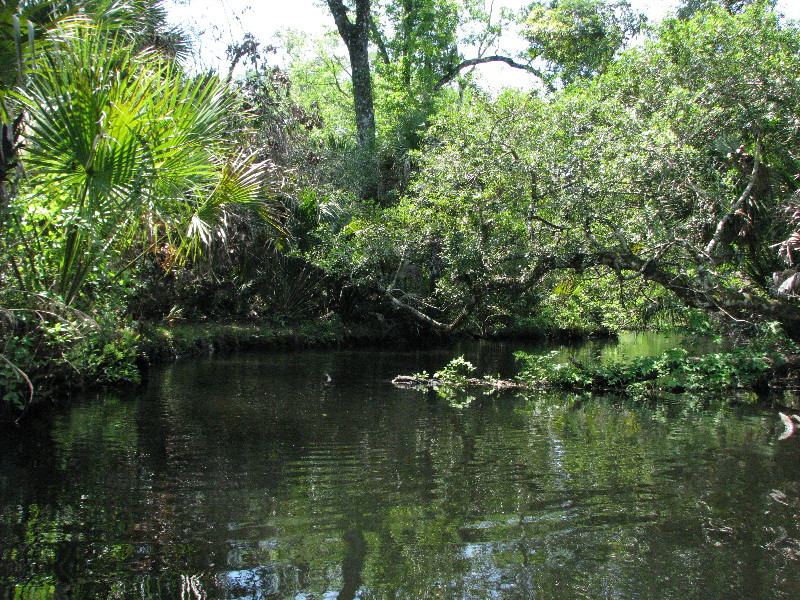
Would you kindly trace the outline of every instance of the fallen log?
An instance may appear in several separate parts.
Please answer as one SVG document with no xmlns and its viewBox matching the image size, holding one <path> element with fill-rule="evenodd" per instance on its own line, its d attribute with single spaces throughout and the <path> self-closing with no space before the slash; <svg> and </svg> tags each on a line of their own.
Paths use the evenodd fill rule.
<svg viewBox="0 0 800 600">
<path fill-rule="evenodd" d="M 399 375 L 392 380 L 392 384 L 398 387 L 406 389 L 437 388 L 447 386 L 489 387 L 497 390 L 520 389 L 525 389 L 533 387 L 537 387 L 535 383 L 525 384 L 508 380 L 468 378 L 462 381 L 455 382 L 438 379 L 413 376 Z"/>
<path fill-rule="evenodd" d="M 443 385 L 442 381 L 436 379 L 402 375 L 398 375 L 391 381 L 394 386 L 406 389 L 415 388 L 437 388 Z"/>
</svg>

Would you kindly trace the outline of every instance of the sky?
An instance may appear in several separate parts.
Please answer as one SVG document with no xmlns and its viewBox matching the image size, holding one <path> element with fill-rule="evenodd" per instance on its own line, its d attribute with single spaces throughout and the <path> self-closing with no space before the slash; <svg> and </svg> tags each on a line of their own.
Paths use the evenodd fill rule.
<svg viewBox="0 0 800 600">
<path fill-rule="evenodd" d="M 225 50 L 228 44 L 241 41 L 245 32 L 251 32 L 262 44 L 268 44 L 279 30 L 293 29 L 313 35 L 321 34 L 334 27 L 333 20 L 323 0 L 167 0 L 170 21 L 198 34 L 202 44 L 200 68 L 226 69 Z M 479 73 L 485 84 L 494 89 L 507 85 L 526 86 L 533 83 L 525 72 L 497 63 L 480 66 Z M 658 22 L 678 4 L 678 0 L 629 0 L 634 9 L 647 15 L 649 22 Z M 796 0 L 779 0 L 777 9 L 789 18 L 800 20 L 800 2 Z M 531 0 L 499 0 L 496 5 L 501 5 L 516 9 L 529 4 Z M 515 40 L 509 40 L 508 45 L 514 48 Z"/>
</svg>

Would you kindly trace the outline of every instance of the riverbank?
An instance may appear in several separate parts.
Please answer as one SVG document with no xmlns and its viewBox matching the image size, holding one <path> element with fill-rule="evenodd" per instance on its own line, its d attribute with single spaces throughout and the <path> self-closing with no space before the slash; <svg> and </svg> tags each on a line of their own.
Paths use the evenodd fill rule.
<svg viewBox="0 0 800 600">
<path fill-rule="evenodd" d="M 28 352 L 36 358 L 21 366 L 7 367 L 0 384 L 2 390 L 0 406 L 0 422 L 14 422 L 33 408 L 45 409 L 49 405 L 69 400 L 74 395 L 101 388 L 137 385 L 144 381 L 151 366 L 184 357 L 254 350 L 289 350 L 340 347 L 347 344 L 377 343 L 383 337 L 381 332 L 364 327 L 347 327 L 336 316 L 283 325 L 275 324 L 195 322 L 174 321 L 158 323 L 148 322 L 134 322 L 125 327 L 104 327 L 96 323 L 70 337 L 38 345 L 48 351 Z"/>
<path fill-rule="evenodd" d="M 149 367 L 180 358 L 220 353 L 376 346 L 384 348 L 425 347 L 450 344 L 472 336 L 441 335 L 429 330 L 422 330 L 407 322 L 371 319 L 365 322 L 344 322 L 333 312 L 318 318 L 282 323 L 191 321 L 175 318 L 158 322 L 129 321 L 126 325 L 114 320 L 102 321 L 87 318 L 72 327 L 37 327 L 18 336 L 18 350 L 0 371 L 0 399 L 0 422 L 15 422 L 35 406 L 42 410 L 56 403 L 67 401 L 74 395 L 101 388 L 137 385 L 145 381 Z M 528 330 L 519 338 L 527 341 L 553 339 L 576 341 L 593 337 L 593 332 Z M 600 337 L 609 337 L 608 332 L 601 332 Z"/>
<path fill-rule="evenodd" d="M 150 367 L 181 358 L 248 351 L 269 351 L 378 346 L 383 347 L 427 347 L 451 343 L 458 338 L 422 332 L 386 322 L 344 323 L 334 312 L 322 317 L 288 323 L 223 322 L 171 320 L 160 322 L 135 321 L 123 327 L 116 324 L 103 326 L 90 320 L 82 331 L 74 330 L 71 335 L 41 343 L 42 335 L 36 350 L 20 356 L 29 359 L 19 367 L 7 361 L 5 371 L 0 370 L 0 399 L 0 422 L 14 422 L 35 406 L 44 410 L 50 405 L 68 400 L 74 395 L 97 389 L 143 384 Z M 34 347 L 36 341 L 32 339 L 23 349 Z"/>
<path fill-rule="evenodd" d="M 138 345 L 138 357 L 142 366 L 148 365 L 187 356 L 210 354 L 218 352 L 235 352 L 245 350 L 266 350 L 334 347 L 349 342 L 373 339 L 374 332 L 346 327 L 337 319 L 324 320 L 320 319 L 283 326 L 241 323 L 193 323 L 157 324 L 143 323 L 140 327 L 140 339 Z"/>
<path fill-rule="evenodd" d="M 139 337 L 137 353 L 143 366 L 181 357 L 248 350 L 293 350 L 298 349 L 389 345 L 393 347 L 413 347 L 452 343 L 461 339 L 473 339 L 474 336 L 440 335 L 431 331 L 426 332 L 412 331 L 397 324 L 389 325 L 362 323 L 344 323 L 335 314 L 325 317 L 283 325 L 234 322 L 229 323 L 205 322 L 142 323 L 138 325 Z M 616 334 L 604 329 L 600 331 L 582 330 L 571 328 L 545 332 L 528 330 L 517 335 L 499 335 L 486 338 L 496 341 L 539 341 L 556 340 L 573 343 L 594 339 L 616 340 Z"/>
<path fill-rule="evenodd" d="M 35 404 L 43 410 L 76 394 L 106 387 L 137 385 L 147 379 L 149 367 L 185 357 L 242 352 L 364 347 L 397 348 L 427 348 L 451 345 L 469 336 L 441 336 L 429 331 L 423 332 L 404 323 L 373 320 L 367 322 L 345 323 L 333 312 L 323 317 L 287 323 L 188 321 L 176 319 L 159 322 L 135 321 L 124 327 L 96 325 L 70 346 L 65 343 L 49 361 L 41 360 L 39 370 L 31 370 L 31 382 L 18 380 L 16 389 L 5 393 L 0 416 L 5 421 L 15 421 Z M 522 362 L 524 370 L 532 370 L 527 380 L 548 381 L 558 387 L 601 390 L 632 386 L 640 393 L 652 394 L 654 387 L 664 388 L 664 378 L 659 376 L 657 387 L 652 364 L 646 362 L 617 374 L 593 367 L 579 369 L 573 364 L 570 373 L 559 367 L 553 357 L 535 355 Z M 798 362 L 785 361 L 775 371 L 759 361 L 759 355 L 752 353 L 732 362 L 719 355 L 712 366 L 729 381 L 747 371 L 748 387 L 765 389 L 765 381 L 776 382 L 797 382 Z M 608 332 L 544 331 L 536 330 L 514 339 L 525 342 L 568 341 L 616 338 Z M 711 371 L 694 378 L 705 381 Z M 687 360 L 686 365 L 697 371 L 697 365 Z M 671 380 L 665 383 L 674 389 L 678 386 Z M 774 360 L 769 367 L 778 367 Z"/>
</svg>

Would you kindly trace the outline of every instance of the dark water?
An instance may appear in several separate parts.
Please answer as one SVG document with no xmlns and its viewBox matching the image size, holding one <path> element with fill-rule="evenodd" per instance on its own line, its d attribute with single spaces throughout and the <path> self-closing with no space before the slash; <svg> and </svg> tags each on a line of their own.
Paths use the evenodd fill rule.
<svg viewBox="0 0 800 600">
<path fill-rule="evenodd" d="M 777 440 L 782 428 L 774 412 L 752 408 L 700 410 L 677 405 L 644 408 L 613 398 L 585 398 L 551 392 L 447 398 L 394 389 L 388 382 L 396 373 L 432 372 L 462 352 L 485 372 L 507 374 L 513 369 L 509 346 L 487 345 L 417 354 L 371 351 L 246 355 L 180 362 L 155 375 L 145 389 L 130 394 L 87 399 L 54 416 L 52 423 L 5 435 L 0 453 L 0 598 L 323 599 L 581 599 L 767 599 L 797 597 L 800 578 L 800 439 Z M 331 373 L 332 383 L 322 385 L 323 372 Z"/>
</svg>

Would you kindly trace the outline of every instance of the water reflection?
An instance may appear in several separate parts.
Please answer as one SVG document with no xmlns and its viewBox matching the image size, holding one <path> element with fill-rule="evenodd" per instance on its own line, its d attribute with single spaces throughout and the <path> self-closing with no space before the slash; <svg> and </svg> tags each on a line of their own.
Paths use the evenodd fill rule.
<svg viewBox="0 0 800 600">
<path fill-rule="evenodd" d="M 387 382 L 397 373 L 439 369 L 455 353 L 451 350 L 426 353 L 358 352 L 250 355 L 173 364 L 135 397 L 105 397 L 72 406 L 40 431 L 11 432 L 0 454 L 0 598 L 390 598 L 779 598 L 793 595 L 800 571 L 798 440 L 776 441 L 780 423 L 771 413 L 745 408 L 717 412 L 688 410 L 679 404 L 647 408 L 610 398 L 589 399 L 551 392 L 482 396 L 460 410 L 436 397 L 393 389 Z M 488 372 L 509 372 L 511 348 L 488 345 L 455 349 Z M 323 386 L 323 372 L 331 373 L 331 384 Z"/>
</svg>

